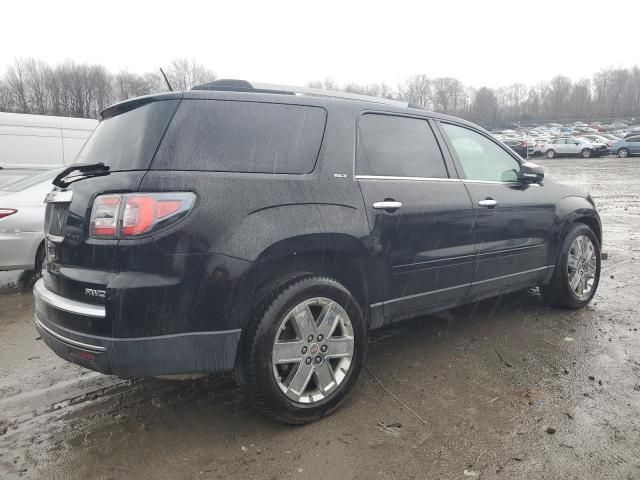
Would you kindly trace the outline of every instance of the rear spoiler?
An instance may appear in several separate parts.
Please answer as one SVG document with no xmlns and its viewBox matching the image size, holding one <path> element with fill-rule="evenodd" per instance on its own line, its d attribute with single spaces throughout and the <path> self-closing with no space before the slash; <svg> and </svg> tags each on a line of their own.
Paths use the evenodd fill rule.
<svg viewBox="0 0 640 480">
<path fill-rule="evenodd" d="M 123 101 L 112 105 L 103 110 L 100 114 L 102 120 L 109 118 L 134 109 L 150 102 L 174 99 L 181 99 L 183 96 L 182 92 L 166 92 L 168 93 L 163 93 L 147 95 Z"/>
</svg>

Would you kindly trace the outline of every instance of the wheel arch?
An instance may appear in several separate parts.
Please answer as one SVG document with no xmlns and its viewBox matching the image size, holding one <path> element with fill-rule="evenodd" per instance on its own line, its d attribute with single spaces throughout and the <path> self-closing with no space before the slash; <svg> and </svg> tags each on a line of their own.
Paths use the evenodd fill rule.
<svg viewBox="0 0 640 480">
<path fill-rule="evenodd" d="M 581 223 L 590 227 L 594 232 L 601 247 L 602 245 L 602 228 L 600 218 L 594 204 L 587 197 L 575 195 L 566 197 L 559 201 L 557 208 L 557 220 L 555 231 L 552 242 L 552 247 L 549 259 L 551 265 L 557 265 L 562 244 L 570 228 L 576 223 Z M 544 279 L 543 284 L 548 283 L 552 277 L 553 269 Z"/>
<path fill-rule="evenodd" d="M 376 279 L 372 256 L 362 241 L 350 235 L 341 233 L 318 233 L 296 236 L 279 241 L 265 249 L 254 262 L 254 266 L 245 274 L 247 281 L 243 282 L 240 290 L 236 292 L 232 305 L 232 314 L 241 318 L 243 328 L 251 317 L 251 312 L 275 284 L 284 282 L 303 275 L 325 276 L 336 280 L 347 288 L 357 300 L 366 318 L 368 318 L 368 308 L 371 298 L 377 298 L 377 292 L 371 290 L 373 286 L 381 284 Z"/>
</svg>

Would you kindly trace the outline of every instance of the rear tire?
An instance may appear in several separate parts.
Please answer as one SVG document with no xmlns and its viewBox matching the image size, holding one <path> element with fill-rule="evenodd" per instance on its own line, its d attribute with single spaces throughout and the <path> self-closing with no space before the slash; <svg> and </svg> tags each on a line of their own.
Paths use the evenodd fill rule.
<svg viewBox="0 0 640 480">
<path fill-rule="evenodd" d="M 548 159 L 552 159 L 555 158 L 556 154 L 556 152 L 552 149 L 551 149 L 546 152 L 546 156 Z"/>
<path fill-rule="evenodd" d="M 629 156 L 629 152 L 628 149 L 624 148 L 622 148 L 618 150 L 617 155 L 620 158 L 626 158 Z"/>
<path fill-rule="evenodd" d="M 33 276 L 36 281 L 42 277 L 42 269 L 44 264 L 45 258 L 45 250 L 44 243 L 41 243 L 38 248 L 36 253 L 34 265 L 34 274 Z"/>
<path fill-rule="evenodd" d="M 251 402 L 264 414 L 284 423 L 301 424 L 311 422 L 329 414 L 339 406 L 354 385 L 363 364 L 367 345 L 367 329 L 361 308 L 348 290 L 335 280 L 310 274 L 271 285 L 266 297 L 258 304 L 251 322 L 244 331 L 236 366 L 236 377 Z"/>
<path fill-rule="evenodd" d="M 587 225 L 580 223 L 574 223 L 570 228 L 563 241 L 552 279 L 549 284 L 541 286 L 541 290 L 546 301 L 554 307 L 576 309 L 586 306 L 593 299 L 599 283 L 601 264 L 601 254 L 600 245 L 595 234 Z"/>
</svg>

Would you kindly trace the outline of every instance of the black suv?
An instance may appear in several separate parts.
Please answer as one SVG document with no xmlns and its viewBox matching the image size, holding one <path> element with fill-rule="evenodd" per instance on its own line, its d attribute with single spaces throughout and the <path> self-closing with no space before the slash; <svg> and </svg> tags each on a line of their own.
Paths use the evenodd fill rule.
<svg viewBox="0 0 640 480">
<path fill-rule="evenodd" d="M 57 188 L 47 196 L 45 265 L 42 279 L 35 286 L 36 326 L 44 341 L 62 358 L 100 372 L 122 376 L 167 376 L 232 371 L 260 410 L 284 422 L 305 423 L 333 411 L 351 389 L 364 362 L 368 331 L 391 322 L 538 285 L 551 304 L 576 309 L 589 303 L 597 288 L 600 271 L 601 224 L 593 200 L 585 192 L 544 179 L 542 169 L 519 158 L 514 152 L 471 123 L 395 101 L 306 89 L 271 88 L 240 81 L 219 81 L 185 92 L 154 95 L 118 103 L 102 112 L 102 120 L 75 163 L 55 180 Z"/>
</svg>

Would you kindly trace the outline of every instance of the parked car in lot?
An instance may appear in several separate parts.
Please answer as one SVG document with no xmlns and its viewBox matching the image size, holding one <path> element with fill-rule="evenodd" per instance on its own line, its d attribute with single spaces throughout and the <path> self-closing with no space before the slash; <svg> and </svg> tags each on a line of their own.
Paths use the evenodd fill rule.
<svg viewBox="0 0 640 480">
<path fill-rule="evenodd" d="M 533 153 L 533 148 L 529 146 L 529 142 L 526 140 L 520 140 L 505 138 L 503 141 L 504 144 L 508 146 L 512 149 L 519 155 L 523 158 L 527 157 Z"/>
<path fill-rule="evenodd" d="M 608 153 L 609 147 L 603 143 L 595 143 L 583 138 L 573 137 L 564 137 L 554 139 L 549 142 L 543 147 L 542 152 L 547 158 L 553 158 L 557 156 L 580 156 L 584 158 L 588 158 Z"/>
<path fill-rule="evenodd" d="M 285 423 L 306 423 L 332 412 L 352 388 L 364 362 L 368 331 L 388 323 L 538 285 L 551 305 L 578 309 L 591 301 L 599 283 L 601 223 L 592 198 L 576 186 L 563 186 L 545 178 L 541 167 L 528 163 L 484 130 L 464 120 L 390 100 L 311 89 L 261 85 L 226 80 L 202 85 L 191 91 L 153 95 L 129 100 L 106 109 L 100 124 L 79 157 L 79 163 L 56 177 L 56 189 L 48 195 L 45 225 L 47 253 L 43 277 L 34 287 L 37 329 L 46 344 L 65 360 L 102 372 L 126 377 L 207 373 L 233 370 L 247 395 L 261 411 Z"/>
<path fill-rule="evenodd" d="M 615 153 L 619 157 L 624 158 L 632 155 L 636 155 L 640 154 L 640 134 L 636 134 L 635 136 L 630 136 L 618 141 L 613 143 L 610 147 L 611 152 Z"/>
<path fill-rule="evenodd" d="M 597 134 L 585 134 L 580 137 L 586 139 L 589 141 L 595 143 L 605 144 L 605 145 L 609 146 L 615 141 L 600 134 L 596 135 Z"/>
<path fill-rule="evenodd" d="M 630 137 L 634 137 L 640 135 L 640 130 L 630 130 L 624 134 L 623 139 L 626 139 Z"/>
<path fill-rule="evenodd" d="M 614 122 L 610 124 L 610 127 L 615 130 L 622 130 L 627 128 L 628 126 L 628 124 L 621 122 Z"/>
<path fill-rule="evenodd" d="M 53 189 L 52 180 L 61 169 L 51 169 L 5 185 L 0 188 L 0 270 L 34 270 L 39 273 L 44 259 L 44 234 L 43 225 L 45 213 L 44 199 L 46 194 Z"/>
<path fill-rule="evenodd" d="M 621 140 L 621 138 L 612 134 L 606 133 L 600 133 L 601 136 L 605 138 L 614 142 L 620 140 Z"/>
</svg>

